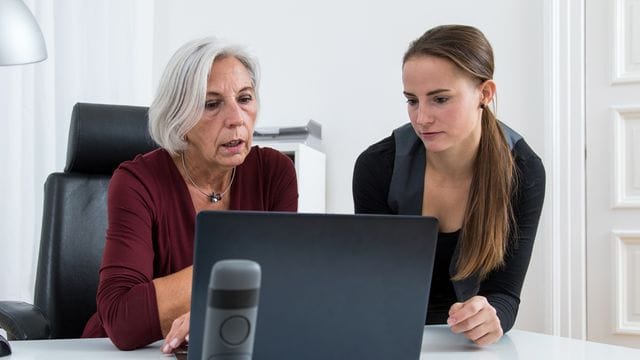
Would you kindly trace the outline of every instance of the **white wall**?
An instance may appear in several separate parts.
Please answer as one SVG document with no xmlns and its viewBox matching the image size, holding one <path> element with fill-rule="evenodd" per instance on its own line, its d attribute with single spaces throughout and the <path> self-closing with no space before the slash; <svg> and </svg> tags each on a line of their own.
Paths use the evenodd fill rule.
<svg viewBox="0 0 640 360">
<path fill-rule="evenodd" d="M 390 134 L 391 130 L 407 121 L 401 81 L 401 58 L 409 43 L 432 26 L 448 23 L 461 23 L 473 25 L 481 29 L 493 45 L 496 59 L 496 79 L 498 86 L 498 116 L 525 136 L 530 145 L 544 158 L 543 17 L 543 2 L 500 0 L 485 2 L 466 0 L 448 2 L 412 1 L 372 2 L 363 0 L 351 1 L 319 1 L 307 3 L 290 0 L 223 2 L 191 0 L 186 7 L 183 2 L 156 0 L 156 9 L 154 78 L 156 82 L 171 53 L 182 43 L 192 38 L 213 35 L 249 46 L 261 61 L 263 75 L 261 88 L 262 106 L 259 126 L 302 124 L 311 118 L 322 123 L 324 150 L 327 156 L 327 212 L 352 213 L 351 179 L 355 159 L 367 146 Z M 541 257 L 547 252 L 548 243 L 539 235 L 526 282 L 517 327 L 549 333 L 550 327 L 549 315 L 550 289 L 539 284 L 549 284 L 550 273 Z"/>
</svg>

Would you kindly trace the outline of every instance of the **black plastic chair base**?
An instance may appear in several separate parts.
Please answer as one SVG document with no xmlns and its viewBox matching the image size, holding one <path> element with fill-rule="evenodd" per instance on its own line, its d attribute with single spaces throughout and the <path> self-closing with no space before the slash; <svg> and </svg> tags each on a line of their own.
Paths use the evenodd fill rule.
<svg viewBox="0 0 640 360">
<path fill-rule="evenodd" d="M 11 348 L 9 343 L 1 334 L 0 336 L 0 357 L 11 355 Z"/>
</svg>

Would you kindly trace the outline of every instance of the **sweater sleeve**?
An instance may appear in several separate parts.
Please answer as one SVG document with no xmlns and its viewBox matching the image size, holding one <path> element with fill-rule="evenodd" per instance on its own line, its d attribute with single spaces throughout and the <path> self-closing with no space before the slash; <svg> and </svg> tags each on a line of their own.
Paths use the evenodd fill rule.
<svg viewBox="0 0 640 360">
<path fill-rule="evenodd" d="M 395 143 L 392 136 L 373 145 L 366 150 L 357 158 L 354 168 L 352 184 L 352 190 L 355 213 L 374 214 L 394 214 L 388 203 L 387 199 L 393 170 L 393 165 L 395 153 Z"/>
<path fill-rule="evenodd" d="M 545 173 L 543 165 L 540 159 L 529 147 L 522 139 L 516 146 L 521 156 L 516 155 L 517 179 L 517 190 L 513 199 L 513 210 L 515 222 L 515 228 L 509 240 L 504 266 L 493 272 L 480 284 L 479 295 L 483 295 L 496 310 L 504 332 L 508 331 L 513 327 L 519 307 L 521 291 L 530 260 L 545 195 Z"/>
<path fill-rule="evenodd" d="M 118 168 L 111 179 L 108 194 L 108 223 L 104 253 L 97 296 L 97 311 L 105 331 L 115 345 L 121 350 L 129 350 L 141 347 L 162 338 L 153 278 L 154 248 L 152 237 L 154 216 L 151 193 L 141 180 L 126 169 Z"/>
</svg>

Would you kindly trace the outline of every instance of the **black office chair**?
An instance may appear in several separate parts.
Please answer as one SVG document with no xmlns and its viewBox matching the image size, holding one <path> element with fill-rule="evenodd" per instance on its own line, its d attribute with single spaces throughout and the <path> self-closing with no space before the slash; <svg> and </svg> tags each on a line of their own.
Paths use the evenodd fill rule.
<svg viewBox="0 0 640 360">
<path fill-rule="evenodd" d="M 36 279 L 34 305 L 13 301 L 0 301 L 0 328 L 6 330 L 9 340 L 79 338 L 90 316 L 96 311 L 96 296 L 98 281 L 98 273 L 104 246 L 107 217 L 106 208 L 107 187 L 113 172 L 120 163 L 157 147 L 148 134 L 147 107 L 139 107 L 79 103 L 74 106 L 70 127 L 66 164 L 64 172 L 50 174 L 46 181 L 40 249 Z"/>
</svg>

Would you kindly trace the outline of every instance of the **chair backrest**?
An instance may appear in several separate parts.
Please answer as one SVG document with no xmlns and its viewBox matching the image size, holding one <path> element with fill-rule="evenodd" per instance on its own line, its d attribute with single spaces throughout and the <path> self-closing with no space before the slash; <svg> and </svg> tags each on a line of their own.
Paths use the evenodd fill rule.
<svg viewBox="0 0 640 360">
<path fill-rule="evenodd" d="M 74 338 L 80 336 L 87 321 L 96 310 L 96 296 L 98 281 L 98 272 L 104 247 L 107 218 L 106 208 L 108 183 L 114 170 L 121 162 L 132 159 L 138 154 L 147 152 L 157 147 L 148 134 L 147 107 L 141 107 L 79 103 L 74 106 L 70 126 L 66 164 L 64 172 L 50 174 L 45 183 L 45 189 L 42 230 L 37 272 L 34 304 L 40 308 L 49 320 L 53 338 Z"/>
</svg>

